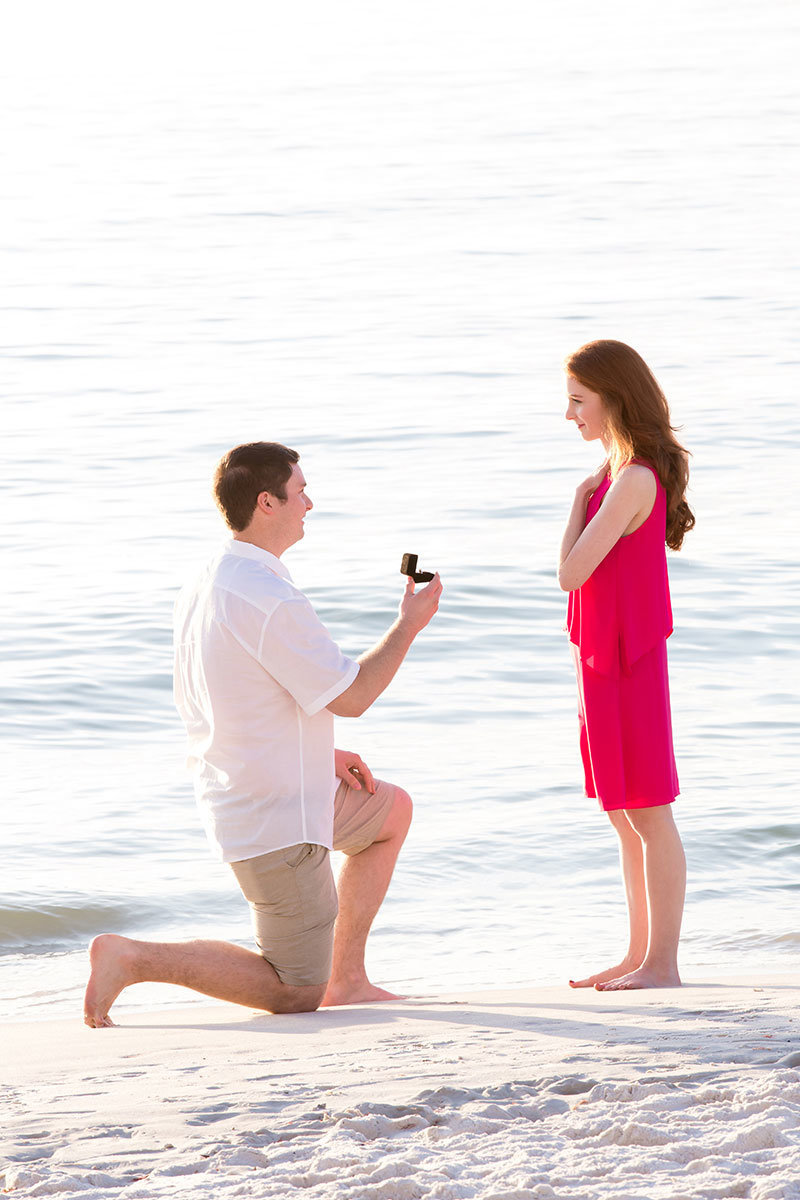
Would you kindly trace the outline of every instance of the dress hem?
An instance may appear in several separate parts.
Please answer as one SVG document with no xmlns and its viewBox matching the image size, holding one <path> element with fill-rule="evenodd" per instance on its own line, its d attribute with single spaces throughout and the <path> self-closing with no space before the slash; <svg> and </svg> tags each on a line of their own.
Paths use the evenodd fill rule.
<svg viewBox="0 0 800 1200">
<path fill-rule="evenodd" d="M 630 801 L 626 801 L 620 804 L 606 804 L 598 797 L 587 792 L 587 798 L 596 799 L 601 810 L 605 812 L 616 811 L 624 811 L 630 809 L 639 809 L 661 807 L 674 803 L 680 794 L 680 791 L 670 799 L 656 800 L 648 798 L 640 801 L 636 800 Z"/>
</svg>

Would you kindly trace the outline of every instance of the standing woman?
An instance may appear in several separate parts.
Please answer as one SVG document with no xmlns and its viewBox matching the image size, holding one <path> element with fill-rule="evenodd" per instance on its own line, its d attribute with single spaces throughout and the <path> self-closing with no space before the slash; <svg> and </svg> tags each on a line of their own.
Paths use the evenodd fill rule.
<svg viewBox="0 0 800 1200">
<path fill-rule="evenodd" d="M 629 947 L 620 962 L 570 985 L 610 990 L 680 985 L 677 955 L 685 892 L 685 855 L 670 806 L 679 792 L 673 749 L 666 644 L 673 627 L 664 544 L 677 551 L 695 520 L 685 498 L 688 479 L 687 453 L 674 438 L 667 401 L 650 369 L 636 351 L 621 342 L 600 339 L 583 346 L 566 360 L 568 403 L 566 419 L 574 421 L 585 441 L 601 440 L 606 455 L 602 467 L 578 486 L 562 542 L 558 579 L 569 598 L 567 626 L 578 678 L 580 741 L 587 796 L 596 797 L 617 832 L 629 918 Z"/>
</svg>

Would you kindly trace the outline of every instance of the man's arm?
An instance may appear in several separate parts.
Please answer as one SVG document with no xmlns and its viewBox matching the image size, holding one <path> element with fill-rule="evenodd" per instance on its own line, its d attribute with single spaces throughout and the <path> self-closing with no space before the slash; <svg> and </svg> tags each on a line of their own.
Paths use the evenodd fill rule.
<svg viewBox="0 0 800 1200">
<path fill-rule="evenodd" d="M 334 751 L 336 776 L 355 790 L 361 790 L 363 785 L 370 794 L 375 794 L 376 786 L 375 781 L 371 771 L 365 762 L 354 752 L 335 749 Z"/>
<path fill-rule="evenodd" d="M 442 585 L 437 573 L 429 584 L 416 593 L 413 579 L 409 578 L 400 607 L 398 618 L 379 642 L 358 659 L 360 670 L 353 683 L 326 707 L 336 716 L 356 717 L 362 715 L 382 693 L 394 677 L 416 636 L 429 622 L 437 610 L 442 590 Z"/>
</svg>

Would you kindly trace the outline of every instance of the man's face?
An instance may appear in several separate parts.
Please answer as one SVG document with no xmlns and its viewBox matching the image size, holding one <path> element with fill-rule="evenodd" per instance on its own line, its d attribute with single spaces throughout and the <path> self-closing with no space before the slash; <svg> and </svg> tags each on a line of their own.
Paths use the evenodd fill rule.
<svg viewBox="0 0 800 1200">
<path fill-rule="evenodd" d="M 273 534 L 283 547 L 287 548 L 302 539 L 304 535 L 304 518 L 313 506 L 305 491 L 306 481 L 298 464 L 294 464 L 291 475 L 286 485 L 286 498 L 283 502 L 273 497 L 271 501 L 273 508 L 273 514 L 271 528 Z"/>
</svg>

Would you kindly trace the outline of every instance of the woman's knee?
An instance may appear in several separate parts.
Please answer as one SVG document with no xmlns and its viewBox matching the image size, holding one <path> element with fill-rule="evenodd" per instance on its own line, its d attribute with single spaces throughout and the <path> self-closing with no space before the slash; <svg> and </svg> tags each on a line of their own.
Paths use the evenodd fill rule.
<svg viewBox="0 0 800 1200">
<path fill-rule="evenodd" d="M 645 841 L 651 837 L 662 835 L 667 831 L 673 830 L 675 826 L 671 805 L 660 805 L 651 807 L 635 808 L 626 810 L 630 824 L 639 836 Z"/>
<path fill-rule="evenodd" d="M 624 809 L 612 809 L 607 811 L 607 815 L 612 825 L 619 836 L 624 837 L 632 835 L 634 832 L 633 828 Z"/>
</svg>

